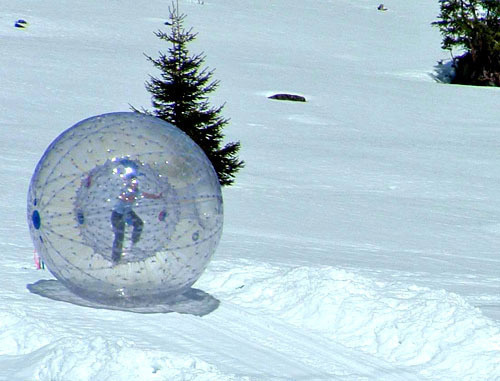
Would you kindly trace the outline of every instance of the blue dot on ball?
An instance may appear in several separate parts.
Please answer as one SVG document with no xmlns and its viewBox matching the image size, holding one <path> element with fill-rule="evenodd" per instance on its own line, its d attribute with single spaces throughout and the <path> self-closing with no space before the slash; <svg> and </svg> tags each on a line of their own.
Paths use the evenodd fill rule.
<svg viewBox="0 0 500 381">
<path fill-rule="evenodd" d="M 39 210 L 34 210 L 32 214 L 32 221 L 33 225 L 36 230 L 40 229 L 41 224 L 41 220 L 40 215 L 38 211 Z"/>
</svg>

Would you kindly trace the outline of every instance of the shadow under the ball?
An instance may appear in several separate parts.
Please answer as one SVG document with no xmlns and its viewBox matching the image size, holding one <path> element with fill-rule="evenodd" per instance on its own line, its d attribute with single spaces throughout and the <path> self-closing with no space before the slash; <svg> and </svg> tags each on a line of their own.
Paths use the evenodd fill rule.
<svg viewBox="0 0 500 381">
<path fill-rule="evenodd" d="M 149 304 L 144 306 L 132 306 L 108 305 L 84 299 L 73 293 L 58 281 L 59 280 L 41 280 L 35 283 L 27 285 L 27 289 L 32 293 L 58 301 L 68 302 L 77 305 L 99 309 L 104 309 L 125 311 L 137 313 L 166 313 L 175 312 L 183 314 L 190 314 L 198 316 L 203 316 L 209 314 L 219 307 L 220 301 L 207 293 L 198 289 L 191 288 L 183 294 L 172 297 L 167 300 Z"/>
</svg>

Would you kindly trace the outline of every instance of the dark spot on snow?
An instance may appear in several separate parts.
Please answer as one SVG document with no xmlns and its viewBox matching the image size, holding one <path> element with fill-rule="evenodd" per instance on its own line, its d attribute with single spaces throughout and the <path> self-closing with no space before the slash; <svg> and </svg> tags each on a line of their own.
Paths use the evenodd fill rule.
<svg viewBox="0 0 500 381">
<path fill-rule="evenodd" d="M 268 97 L 269 99 L 280 100 L 290 101 L 301 102 L 306 102 L 306 98 L 300 95 L 292 94 L 287 94 L 284 93 L 280 94 L 276 94 Z"/>
<path fill-rule="evenodd" d="M 28 24 L 26 20 L 22 19 L 20 19 L 16 21 L 14 25 L 17 28 L 26 28 Z"/>
</svg>

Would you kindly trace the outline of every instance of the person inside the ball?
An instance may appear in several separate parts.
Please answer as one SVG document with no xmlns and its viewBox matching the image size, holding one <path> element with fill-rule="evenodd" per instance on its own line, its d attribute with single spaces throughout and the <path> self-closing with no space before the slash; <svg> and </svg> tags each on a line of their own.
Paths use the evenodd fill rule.
<svg viewBox="0 0 500 381">
<path fill-rule="evenodd" d="M 133 208 L 141 198 L 158 199 L 162 196 L 161 193 L 158 195 L 140 191 L 138 178 L 134 173 L 123 175 L 124 185 L 120 193 L 117 198 L 117 201 L 113 208 L 111 216 L 111 223 L 113 228 L 114 236 L 112 251 L 112 261 L 116 264 L 121 260 L 123 253 L 123 243 L 125 235 L 125 226 L 127 222 L 132 225 L 133 229 L 131 236 L 131 242 L 132 246 L 138 243 L 140 239 L 144 224 L 141 218 L 135 212 Z"/>
</svg>

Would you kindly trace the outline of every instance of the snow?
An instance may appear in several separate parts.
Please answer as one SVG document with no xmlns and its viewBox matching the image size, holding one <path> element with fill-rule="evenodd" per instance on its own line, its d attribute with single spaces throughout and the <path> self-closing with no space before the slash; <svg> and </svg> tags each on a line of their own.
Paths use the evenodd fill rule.
<svg viewBox="0 0 500 381">
<path fill-rule="evenodd" d="M 444 85 L 434 80 L 436 62 L 449 56 L 440 49 L 441 35 L 430 25 L 438 13 L 438 2 L 385 1 L 386 12 L 377 11 L 378 2 L 365 0 L 179 1 L 188 23 L 199 35 L 191 48 L 193 53 L 204 51 L 221 85 L 210 101 L 215 105 L 226 103 L 223 114 L 232 120 L 226 131 L 228 141 L 242 140 L 241 158 L 247 163 L 232 188 L 224 189 L 225 231 L 215 257 L 195 286 L 220 301 L 219 307 L 209 314 L 146 314 L 88 308 L 31 294 L 25 286 L 51 277 L 50 272 L 35 269 L 26 219 L 26 194 L 31 174 L 46 147 L 60 132 L 82 119 L 107 112 L 129 110 L 129 105 L 149 107 L 149 96 L 143 84 L 154 71 L 143 55 L 166 49 L 153 34 L 169 15 L 165 1 L 39 1 L 1 0 L 0 35 L 1 40 L 0 153 L 4 195 L 0 200 L 0 303 L 0 380 L 439 380 L 500 380 L 500 179 L 498 150 L 500 135 L 497 89 Z M 305 95 L 307 103 L 270 101 L 267 96 L 281 91 Z M 30 22 L 26 29 L 13 28 L 19 17 Z"/>
</svg>

